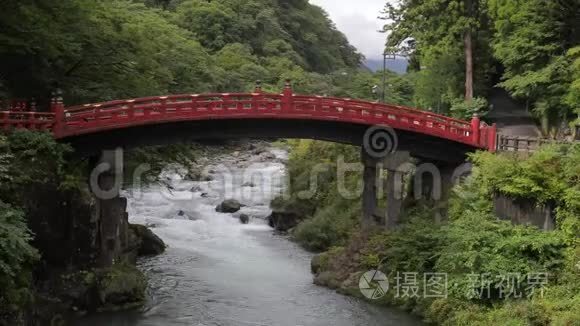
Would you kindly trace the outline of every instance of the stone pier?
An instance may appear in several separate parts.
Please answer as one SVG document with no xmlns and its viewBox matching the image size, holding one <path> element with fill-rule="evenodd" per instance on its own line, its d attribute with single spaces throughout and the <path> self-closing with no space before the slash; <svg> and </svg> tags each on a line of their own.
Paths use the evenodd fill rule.
<svg viewBox="0 0 580 326">
<path fill-rule="evenodd" d="M 107 267 L 111 266 L 121 258 L 126 244 L 128 240 L 128 218 L 126 210 L 127 204 L 127 200 L 119 195 L 123 181 L 123 149 L 116 149 L 114 150 L 104 150 L 91 171 L 90 182 L 91 191 L 95 199 L 94 219 L 98 222 L 98 230 L 97 245 L 99 252 L 97 259 L 97 265 L 100 267 Z"/>
<path fill-rule="evenodd" d="M 364 182 L 363 199 L 363 227 L 383 226 L 390 230 L 399 224 L 404 207 L 404 202 L 422 202 L 435 207 L 434 221 L 439 222 L 445 219 L 447 215 L 447 203 L 453 186 L 457 178 L 464 174 L 466 169 L 459 164 L 429 161 L 423 161 L 412 158 L 409 152 L 401 151 L 390 154 L 383 158 L 372 158 L 363 150 L 361 156 L 364 167 L 363 178 Z M 379 193 L 384 193 L 386 197 L 386 209 L 383 213 L 379 209 Z M 410 182 L 411 190 L 405 199 L 406 185 L 406 180 Z M 386 176 L 385 180 L 380 180 L 381 171 L 386 171 Z"/>
<path fill-rule="evenodd" d="M 398 152 L 387 155 L 385 158 L 374 158 L 368 155 L 363 148 L 362 155 L 362 161 L 364 165 L 364 171 L 363 178 L 364 182 L 363 199 L 363 226 L 368 226 L 383 225 L 390 229 L 398 224 L 402 210 L 404 195 L 404 176 L 408 171 L 411 158 L 408 152 Z M 387 199 L 387 207 L 385 213 L 378 210 L 378 195 L 383 189 Z M 381 170 L 386 170 L 386 179 L 383 181 L 379 179 Z"/>
</svg>

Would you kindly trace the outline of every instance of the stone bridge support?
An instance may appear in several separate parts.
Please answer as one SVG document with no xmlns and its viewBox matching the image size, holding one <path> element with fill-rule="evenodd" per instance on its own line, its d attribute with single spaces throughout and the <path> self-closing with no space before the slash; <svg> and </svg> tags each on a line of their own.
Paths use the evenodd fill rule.
<svg viewBox="0 0 580 326">
<path fill-rule="evenodd" d="M 383 167 L 386 171 L 386 177 L 384 183 L 384 191 L 386 195 L 386 211 L 384 214 L 385 218 L 384 223 L 379 225 L 384 225 L 389 229 L 396 227 L 399 223 L 402 212 L 405 190 L 405 175 L 412 172 L 412 166 L 410 152 L 396 152 L 389 155 L 383 159 Z"/>
<path fill-rule="evenodd" d="M 94 220 L 97 221 L 97 246 L 99 253 L 96 259 L 98 267 L 109 267 L 121 259 L 125 247 L 128 241 L 128 216 L 126 212 L 127 200 L 119 195 L 123 182 L 123 150 L 119 148 L 114 150 L 104 150 L 98 159 L 93 162 L 90 177 L 90 188 L 95 200 L 93 215 Z"/>
<path fill-rule="evenodd" d="M 464 164 L 418 160 L 411 157 L 409 152 L 400 151 L 390 154 L 383 158 L 374 158 L 368 155 L 363 148 L 361 156 L 364 167 L 363 179 L 364 183 L 363 194 L 363 227 L 383 226 L 389 229 L 393 229 L 399 224 L 404 207 L 411 203 L 424 203 L 435 208 L 434 220 L 439 223 L 447 217 L 447 203 L 453 187 L 460 178 L 470 172 L 470 165 Z M 386 198 L 386 207 L 384 211 L 379 210 L 379 199 L 383 193 Z M 383 181 L 380 177 L 382 170 L 387 173 Z"/>
<path fill-rule="evenodd" d="M 408 169 L 411 158 L 408 152 L 398 152 L 391 154 L 384 158 L 375 158 L 367 154 L 363 148 L 361 156 L 364 167 L 363 180 L 364 184 L 363 193 L 363 227 L 369 227 L 380 225 L 386 226 L 389 228 L 396 226 L 399 222 L 402 209 L 404 196 L 404 176 Z M 382 212 L 379 209 L 379 196 L 386 193 L 387 203 L 386 211 Z M 385 169 L 386 171 L 386 178 L 382 181 L 380 176 Z"/>
</svg>

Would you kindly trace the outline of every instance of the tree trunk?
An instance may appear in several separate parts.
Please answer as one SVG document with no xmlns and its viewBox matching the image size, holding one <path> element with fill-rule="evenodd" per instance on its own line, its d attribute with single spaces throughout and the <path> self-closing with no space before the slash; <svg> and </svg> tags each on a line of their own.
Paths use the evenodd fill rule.
<svg viewBox="0 0 580 326">
<path fill-rule="evenodd" d="M 474 64 L 473 61 L 473 49 L 472 30 L 471 26 L 467 26 L 464 35 L 465 58 L 466 66 L 465 95 L 465 100 L 468 101 L 472 100 L 474 96 L 474 83 L 473 68 Z M 465 4 L 466 12 L 468 19 L 474 19 L 474 0 L 465 0 Z"/>
<path fill-rule="evenodd" d="M 472 37 L 472 33 L 470 29 L 465 31 L 464 37 L 465 55 L 466 69 L 465 92 L 465 100 L 468 101 L 472 100 L 474 96 L 474 88 L 473 83 L 474 85 L 473 66 L 473 50 Z"/>
</svg>

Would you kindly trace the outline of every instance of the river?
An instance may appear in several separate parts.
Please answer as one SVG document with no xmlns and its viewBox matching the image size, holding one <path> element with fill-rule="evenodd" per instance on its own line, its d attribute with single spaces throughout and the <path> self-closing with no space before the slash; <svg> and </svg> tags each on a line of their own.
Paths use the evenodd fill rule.
<svg viewBox="0 0 580 326">
<path fill-rule="evenodd" d="M 166 177 L 170 186 L 160 185 L 149 186 L 141 190 L 128 190 L 125 194 L 129 202 L 130 222 L 149 225 L 168 245 L 167 252 L 157 257 L 140 259 L 139 265 L 149 279 L 149 301 L 142 311 L 101 314 L 90 316 L 79 321 L 79 325 L 110 325 L 114 326 L 143 325 L 224 325 L 304 326 L 329 325 L 335 326 L 370 325 L 421 325 L 418 320 L 401 311 L 374 306 L 357 299 L 344 296 L 326 288 L 314 286 L 310 272 L 310 261 L 312 254 L 305 251 L 284 236 L 274 234 L 264 219 L 270 213 L 268 205 L 271 199 L 283 191 L 285 168 L 283 162 L 288 154 L 282 150 L 269 148 L 266 160 L 235 152 L 216 159 L 208 171 L 217 176 L 213 181 L 199 182 L 185 181 L 170 172 Z M 216 213 L 215 208 L 225 197 L 238 199 L 245 205 L 240 212 L 251 216 L 250 224 L 244 225 L 232 214 Z"/>
</svg>

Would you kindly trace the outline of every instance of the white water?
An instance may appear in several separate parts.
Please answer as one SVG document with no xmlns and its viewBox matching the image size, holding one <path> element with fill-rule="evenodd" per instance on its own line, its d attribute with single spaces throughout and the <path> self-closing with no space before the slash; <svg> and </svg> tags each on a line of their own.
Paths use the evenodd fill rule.
<svg viewBox="0 0 580 326">
<path fill-rule="evenodd" d="M 295 325 L 418 325 L 418 321 L 398 311 L 375 307 L 355 299 L 339 295 L 328 289 L 313 285 L 310 270 L 311 255 L 283 237 L 275 235 L 263 219 L 270 213 L 268 205 L 271 199 L 283 191 L 285 167 L 282 163 L 267 162 L 247 168 L 251 163 L 232 155 L 221 159 L 223 166 L 211 167 L 217 180 L 209 182 L 185 182 L 174 175 L 169 175 L 171 185 L 175 190 L 171 192 L 164 186 L 152 186 L 141 191 L 128 191 L 130 222 L 153 226 L 154 232 L 162 238 L 169 247 L 166 253 L 157 257 L 144 259 L 140 263 L 150 280 L 150 300 L 144 311 L 93 316 L 82 321 L 82 325 Z M 226 192 L 226 198 L 235 198 L 247 206 L 240 211 L 252 217 L 249 225 L 243 225 L 231 214 L 215 213 L 215 206 L 221 202 Z M 272 150 L 279 159 L 284 159 L 287 153 L 277 150 Z M 251 178 L 257 187 L 241 187 Z M 223 180 L 231 180 L 231 186 L 225 186 Z M 195 192 L 190 191 L 192 187 L 198 187 Z"/>
</svg>

